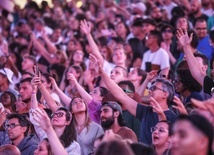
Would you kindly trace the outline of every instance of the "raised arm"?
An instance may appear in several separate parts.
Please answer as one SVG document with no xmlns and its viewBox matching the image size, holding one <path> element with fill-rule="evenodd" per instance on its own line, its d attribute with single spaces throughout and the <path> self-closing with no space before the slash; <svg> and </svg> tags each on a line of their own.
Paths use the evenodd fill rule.
<svg viewBox="0 0 214 155">
<path fill-rule="evenodd" d="M 86 20 L 82 20 L 80 23 L 80 27 L 84 34 L 85 34 L 90 46 L 92 49 L 92 53 L 96 58 L 97 59 L 98 59 L 101 65 L 102 67 L 104 63 L 104 59 L 100 52 L 98 47 L 93 38 L 91 34 L 91 25 L 87 23 L 87 21 Z"/>
<path fill-rule="evenodd" d="M 55 153 L 54 154 L 66 155 L 68 154 L 60 141 L 57 136 L 51 124 L 50 120 L 47 115 L 45 111 L 42 109 L 38 110 L 38 108 L 34 113 L 36 117 L 34 117 L 34 119 L 43 129 L 45 131 L 49 141 L 49 143 L 51 147 L 51 151 Z"/>
<path fill-rule="evenodd" d="M 176 35 L 179 41 L 183 48 L 184 52 L 185 53 L 187 62 L 190 69 L 190 71 L 192 75 L 197 82 L 200 83 L 201 86 L 203 86 L 204 79 L 206 75 L 203 72 L 199 65 L 199 64 L 191 51 L 190 43 L 192 39 L 193 34 L 189 35 L 191 36 L 189 38 L 186 28 L 185 30 L 179 29 L 178 31 L 177 29 L 177 33 Z"/>
<path fill-rule="evenodd" d="M 56 83 L 57 82 L 53 79 L 55 78 L 50 77 L 51 82 L 54 89 L 57 94 L 62 102 L 64 103 L 66 107 L 69 107 L 70 101 L 71 103 L 71 98 L 69 97 L 65 94 L 63 92 L 58 86 Z"/>
<path fill-rule="evenodd" d="M 89 104 L 87 103 L 91 102 L 92 98 L 93 99 L 90 94 L 87 93 L 84 89 L 77 81 L 73 74 L 70 73 L 68 76 L 69 81 L 71 81 L 75 84 L 76 88 L 85 102 L 85 103 Z"/>
<path fill-rule="evenodd" d="M 112 80 L 110 78 L 104 71 L 101 66 L 93 55 L 90 55 L 90 62 L 91 60 L 93 64 L 94 62 L 97 67 L 97 73 L 98 71 L 102 79 L 106 85 L 108 89 L 113 95 L 117 100 L 119 102 L 133 115 L 136 116 L 137 102 L 124 93 L 124 91 Z"/>
</svg>

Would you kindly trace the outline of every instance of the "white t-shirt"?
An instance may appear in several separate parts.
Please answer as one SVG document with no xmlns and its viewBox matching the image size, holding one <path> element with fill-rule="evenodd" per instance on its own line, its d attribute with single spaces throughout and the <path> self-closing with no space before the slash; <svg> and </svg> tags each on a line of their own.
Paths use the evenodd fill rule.
<svg viewBox="0 0 214 155">
<path fill-rule="evenodd" d="M 116 65 L 105 60 L 104 59 L 103 70 L 104 70 L 106 74 L 110 76 L 111 71 L 113 70 Z"/>
<path fill-rule="evenodd" d="M 160 69 L 167 68 L 165 67 L 170 67 L 169 56 L 168 54 L 164 49 L 160 48 L 155 52 L 152 52 L 149 50 L 144 53 L 142 62 L 141 67 L 141 69 L 146 70 L 146 66 L 145 63 L 147 62 L 151 62 L 152 64 L 159 65 L 160 67 Z"/>
</svg>

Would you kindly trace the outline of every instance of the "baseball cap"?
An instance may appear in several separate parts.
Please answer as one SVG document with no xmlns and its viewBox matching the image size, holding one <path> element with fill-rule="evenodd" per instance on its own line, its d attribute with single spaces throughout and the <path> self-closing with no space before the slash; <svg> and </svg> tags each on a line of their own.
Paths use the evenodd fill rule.
<svg viewBox="0 0 214 155">
<path fill-rule="evenodd" d="M 106 101 L 108 102 L 103 102 L 102 104 L 102 108 L 104 106 L 108 106 L 114 110 L 119 111 L 121 115 L 122 113 L 122 109 L 120 105 L 116 102 L 112 101 Z"/>
<path fill-rule="evenodd" d="M 0 73 L 6 76 L 10 83 L 13 84 L 13 82 L 12 78 L 14 73 L 8 68 L 2 68 L 4 69 L 0 69 Z"/>
<path fill-rule="evenodd" d="M 147 11 L 146 10 L 146 7 L 144 3 L 140 2 L 136 3 L 134 3 L 131 5 L 132 9 L 136 8 L 143 12 Z"/>
</svg>

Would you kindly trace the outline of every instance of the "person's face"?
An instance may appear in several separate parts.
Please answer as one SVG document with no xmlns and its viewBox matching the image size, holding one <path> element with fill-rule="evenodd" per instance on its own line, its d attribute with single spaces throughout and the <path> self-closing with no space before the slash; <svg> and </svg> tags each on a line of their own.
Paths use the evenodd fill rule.
<svg viewBox="0 0 214 155">
<path fill-rule="evenodd" d="M 146 36 L 146 42 L 145 42 L 147 47 L 149 48 L 153 46 L 155 41 L 156 43 L 157 41 L 157 40 L 155 36 L 149 34 L 149 35 Z"/>
<path fill-rule="evenodd" d="M 150 31 L 155 29 L 155 26 L 152 25 L 148 23 L 144 23 L 142 27 L 143 33 L 145 34 L 149 34 Z"/>
<path fill-rule="evenodd" d="M 1 73 L 0 74 L 0 85 L 4 84 L 7 80 L 7 77 Z"/>
<path fill-rule="evenodd" d="M 126 34 L 126 30 L 127 31 L 125 26 L 121 21 L 120 23 L 116 25 L 115 29 L 116 31 L 119 36 Z"/>
<path fill-rule="evenodd" d="M 166 99 L 165 93 L 167 93 L 163 90 L 162 83 L 160 82 L 156 82 L 150 87 L 149 92 L 149 96 L 154 98 L 156 101 L 160 101 L 161 100 Z"/>
<path fill-rule="evenodd" d="M 195 29 L 195 31 L 199 39 L 201 39 L 205 37 L 206 37 L 207 33 L 207 24 L 204 20 L 204 22 L 198 22 L 200 21 L 196 22 Z"/>
<path fill-rule="evenodd" d="M 174 80 L 173 83 L 175 88 L 175 92 L 179 94 L 183 92 L 184 91 L 184 87 L 183 83 L 182 83 L 180 78 L 179 75 L 176 75 Z"/>
<path fill-rule="evenodd" d="M 43 76 L 41 76 L 41 81 L 45 88 L 50 88 L 51 87 L 51 83 L 48 83 L 45 77 Z"/>
<path fill-rule="evenodd" d="M 22 61 L 22 70 L 26 71 L 27 70 L 33 68 L 34 64 L 33 61 L 27 58 L 23 58 L 25 59 Z"/>
<path fill-rule="evenodd" d="M 116 65 L 119 64 L 117 65 L 124 64 L 125 63 L 126 57 L 126 56 L 123 49 L 116 49 L 113 53 L 113 61 Z"/>
<path fill-rule="evenodd" d="M 159 123 L 153 128 L 152 133 L 152 144 L 155 146 L 168 146 L 169 142 L 169 137 L 168 124 L 164 122 L 161 122 Z"/>
<path fill-rule="evenodd" d="M 74 53 L 73 57 L 73 61 L 76 62 L 80 63 L 81 61 L 82 63 L 84 55 L 83 51 L 79 50 L 76 50 Z"/>
<path fill-rule="evenodd" d="M 101 126 L 104 128 L 108 129 L 113 125 L 115 121 L 114 114 L 113 110 L 108 106 L 103 106 L 101 109 L 101 116 L 100 114 L 101 120 Z"/>
<path fill-rule="evenodd" d="M 124 72 L 123 74 L 123 69 L 119 67 L 115 67 L 111 72 L 110 74 L 110 78 L 116 83 L 117 83 L 125 79 Z"/>
<path fill-rule="evenodd" d="M 62 110 L 57 110 L 56 112 L 52 114 L 52 117 L 51 122 L 53 126 L 64 127 L 69 124 L 69 121 L 66 120 L 66 112 Z"/>
<path fill-rule="evenodd" d="M 129 72 L 127 80 L 132 81 L 132 82 L 141 80 L 142 77 L 138 75 L 138 73 L 137 68 L 135 68 L 130 72 Z"/>
<path fill-rule="evenodd" d="M 199 0 L 192 0 L 190 3 L 190 11 L 192 14 L 196 14 L 200 9 L 200 7 Z"/>
<path fill-rule="evenodd" d="M 166 28 L 162 33 L 162 36 L 163 40 L 171 40 L 173 36 L 173 33 L 171 29 L 170 28 Z"/>
<path fill-rule="evenodd" d="M 134 36 L 138 36 L 138 35 L 142 30 L 143 29 L 139 26 L 132 26 L 131 30 Z"/>
<path fill-rule="evenodd" d="M 34 155 L 48 155 L 48 142 L 44 140 L 40 141 L 42 142 L 39 142 L 37 149 L 34 151 Z"/>
<path fill-rule="evenodd" d="M 25 127 L 20 126 L 20 125 L 17 118 L 14 118 L 7 120 L 5 125 L 7 128 L 6 127 L 6 131 L 8 134 L 9 138 L 11 141 L 15 141 L 15 140 L 24 138 L 24 134 L 27 128 Z"/>
<path fill-rule="evenodd" d="M 58 41 L 58 40 L 61 35 L 61 29 L 55 29 L 52 35 L 52 37 L 54 41 Z"/>
<path fill-rule="evenodd" d="M 81 98 L 76 98 L 72 101 L 71 105 L 72 103 L 72 111 L 74 114 L 77 113 L 85 112 L 86 110 L 86 106 L 84 102 Z"/>
<path fill-rule="evenodd" d="M 22 98 L 22 100 L 30 99 L 31 97 L 32 91 L 32 87 L 30 83 L 28 82 L 25 82 L 21 83 L 19 88 L 19 92 Z"/>
<path fill-rule="evenodd" d="M 173 127 L 173 134 L 174 132 L 172 139 L 172 151 L 180 155 L 195 155 L 200 151 L 197 149 L 201 148 L 201 143 L 204 143 L 200 140 L 203 138 L 204 140 L 204 135 L 192 125 L 189 121 L 185 120 L 181 120 L 177 122 L 176 122 Z"/>
<path fill-rule="evenodd" d="M 186 18 L 179 18 L 176 23 L 176 29 L 180 28 L 184 29 L 188 29 L 188 23 Z"/>
<path fill-rule="evenodd" d="M 18 112 L 22 111 L 23 109 L 27 108 L 27 104 L 20 100 L 19 100 L 15 102 L 16 110 Z"/>
<path fill-rule="evenodd" d="M 154 19 L 161 19 L 162 15 L 162 13 L 160 9 L 161 8 L 155 7 L 157 8 L 154 8 L 151 14 L 151 17 Z"/>
<path fill-rule="evenodd" d="M 102 97 L 101 96 L 100 87 L 95 87 L 93 91 L 90 92 L 91 97 L 96 101 L 101 101 Z"/>
<path fill-rule="evenodd" d="M 6 107 L 11 105 L 11 98 L 9 94 L 7 93 L 3 93 L 5 94 L 2 94 L 0 98 L 0 102 Z"/>
</svg>

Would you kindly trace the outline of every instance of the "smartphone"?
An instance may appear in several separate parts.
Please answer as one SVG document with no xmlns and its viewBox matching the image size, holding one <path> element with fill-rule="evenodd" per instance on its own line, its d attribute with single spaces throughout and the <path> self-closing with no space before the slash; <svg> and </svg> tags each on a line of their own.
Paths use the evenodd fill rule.
<svg viewBox="0 0 214 155">
<path fill-rule="evenodd" d="M 5 110 L 5 109 L 2 103 L 0 102 L 1 113 L 2 112 Z"/>
<path fill-rule="evenodd" d="M 40 71 L 39 73 L 39 69 L 36 65 L 34 68 L 35 75 L 36 74 L 39 78 Z"/>
</svg>

